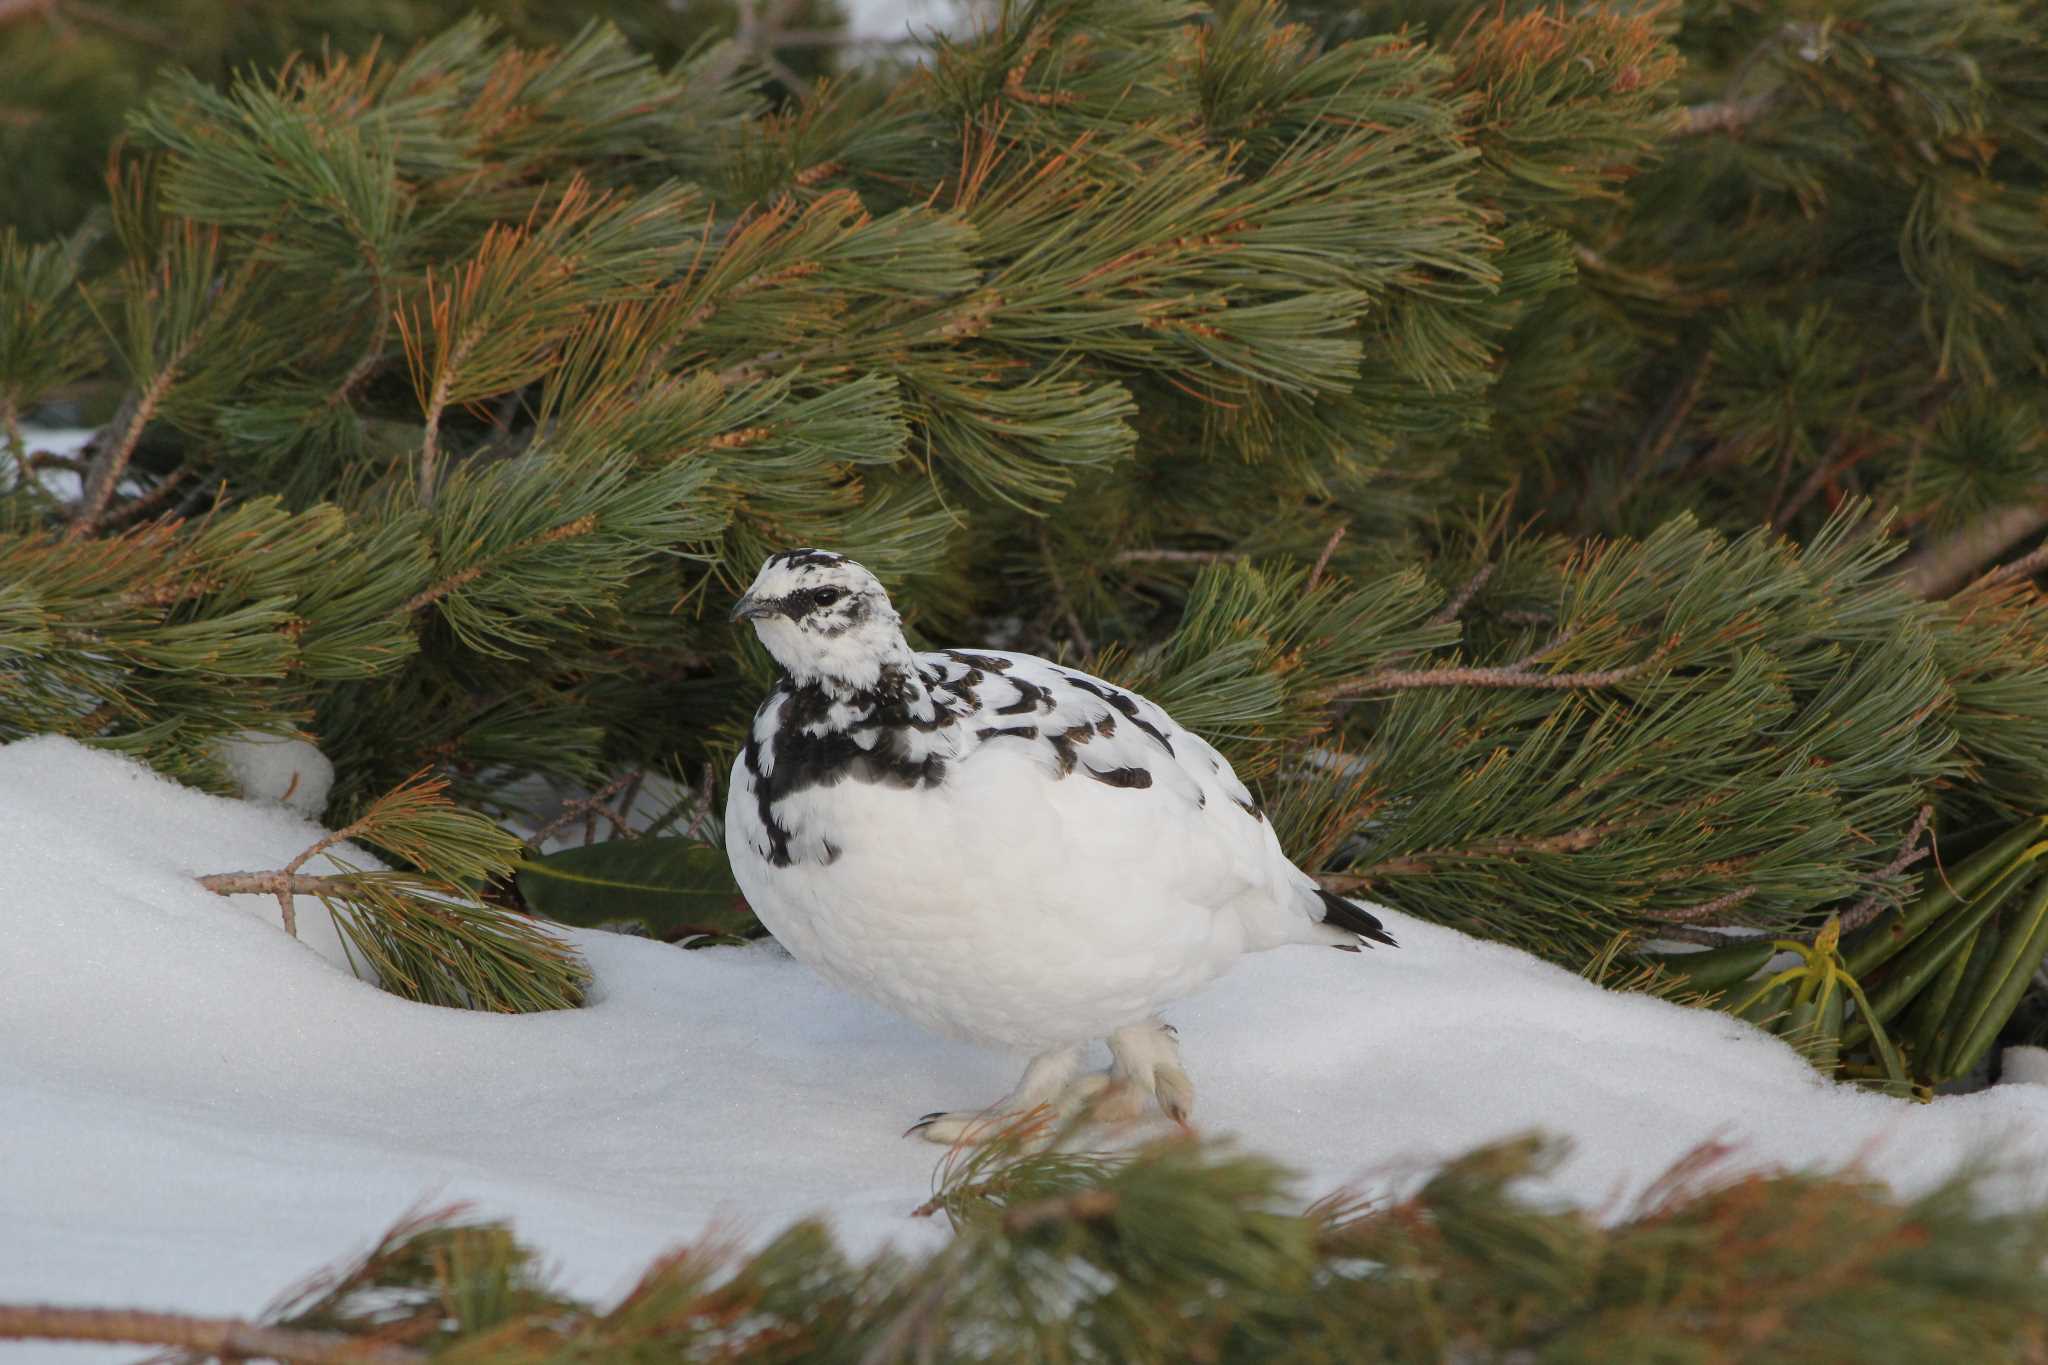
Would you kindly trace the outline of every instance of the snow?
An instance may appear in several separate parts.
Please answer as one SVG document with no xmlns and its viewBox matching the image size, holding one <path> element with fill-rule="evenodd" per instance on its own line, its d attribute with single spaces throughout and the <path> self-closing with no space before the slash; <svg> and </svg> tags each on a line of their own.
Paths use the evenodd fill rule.
<svg viewBox="0 0 2048 1365">
<path fill-rule="evenodd" d="M 226 769 L 246 800 L 278 804 L 308 818 L 317 819 L 325 808 L 335 778 L 332 763 L 315 745 L 300 737 L 244 732 L 219 742 L 216 748 Z"/>
<path fill-rule="evenodd" d="M 771 945 L 693 951 L 598 932 L 573 935 L 595 972 L 594 1003 L 582 1011 L 507 1018 L 408 1004 L 351 977 L 323 912 L 301 898 L 302 942 L 287 938 L 267 897 L 217 898 L 191 881 L 196 874 L 278 867 L 322 832 L 281 806 L 216 798 L 179 787 L 122 758 L 47 737 L 0 747 L 0 907 L 0 1228 L 0 1302 L 47 1301 L 250 1315 L 307 1274 L 357 1252 L 408 1209 L 458 1199 L 513 1222 L 576 1293 L 621 1293 L 651 1256 L 716 1228 L 760 1238 L 803 1214 L 826 1214 L 853 1249 L 932 1246 L 945 1228 L 907 1215 L 928 1195 L 938 1149 L 898 1134 L 923 1112 L 993 1101 L 1016 1079 L 1016 1058 L 938 1039 L 825 985 Z M 2048 1191 L 2048 1085 L 2008 1085 L 1919 1106 L 1824 1082 L 1783 1045 L 1736 1020 L 1599 989 L 1521 953 L 1379 909 L 1403 947 L 1358 955 L 1303 948 L 1264 953 L 1171 1012 L 1198 1088 L 1197 1125 L 1287 1162 L 1305 1199 L 1347 1182 L 1369 1190 L 1402 1187 L 1442 1158 L 1535 1126 L 1572 1137 L 1575 1156 L 1536 1192 L 1613 1212 L 1702 1139 L 1736 1143 L 1738 1164 L 1838 1167 L 1852 1163 L 1910 1193 L 1983 1156 L 2002 1160 L 1993 1198 L 2029 1202 Z M 32 1345 L 0 1348 L 3 1359 L 132 1359 L 137 1351 Z"/>
<path fill-rule="evenodd" d="M 62 456 L 79 456 L 98 432 L 98 428 L 44 428 L 24 424 L 22 431 L 25 447 L 31 454 L 44 453 Z M 66 502 L 76 501 L 82 493 L 83 481 L 80 475 L 67 469 L 48 467 L 37 472 L 34 479 L 53 497 Z M 12 487 L 17 472 L 13 460 L 0 461 L 0 488 Z M 123 481 L 121 487 L 124 492 L 136 491 L 132 481 Z"/>
<path fill-rule="evenodd" d="M 848 0 L 844 6 L 847 16 L 847 31 L 856 37 L 888 40 L 913 35 L 922 36 L 934 30 L 949 31 L 966 25 L 981 8 L 974 0 Z"/>
</svg>

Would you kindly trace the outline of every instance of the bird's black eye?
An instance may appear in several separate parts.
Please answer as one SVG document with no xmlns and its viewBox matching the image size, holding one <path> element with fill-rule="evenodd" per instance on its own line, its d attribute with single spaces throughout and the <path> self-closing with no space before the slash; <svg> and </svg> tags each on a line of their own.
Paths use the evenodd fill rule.
<svg viewBox="0 0 2048 1365">
<path fill-rule="evenodd" d="M 810 597 L 813 604 L 819 607 L 828 607 L 845 595 L 841 589 L 834 587 L 820 587 L 811 590 Z"/>
</svg>

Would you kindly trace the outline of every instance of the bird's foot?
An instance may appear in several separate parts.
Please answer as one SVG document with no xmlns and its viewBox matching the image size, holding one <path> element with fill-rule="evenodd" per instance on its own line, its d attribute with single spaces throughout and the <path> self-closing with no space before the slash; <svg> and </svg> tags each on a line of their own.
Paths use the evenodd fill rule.
<svg viewBox="0 0 2048 1365">
<path fill-rule="evenodd" d="M 1107 1073 L 1090 1073 L 1071 1078 L 1052 1094 L 1029 1105 L 1020 1105 L 1017 1092 L 983 1111 L 940 1111 L 926 1115 L 905 1132 L 942 1145 L 975 1144 L 1014 1133 L 1028 1145 L 1041 1138 L 1049 1138 L 1079 1118 L 1099 1116 L 1101 1105 L 1107 1102 L 1114 1083 Z"/>
<path fill-rule="evenodd" d="M 1172 1121 L 1186 1128 L 1194 1105 L 1194 1086 L 1180 1063 L 1177 1036 L 1171 1026 L 1156 1020 L 1118 1030 L 1108 1040 L 1114 1062 L 1108 1071 L 1075 1075 L 1082 1050 L 1077 1046 L 1036 1057 L 1012 1093 L 983 1111 L 940 1111 L 924 1116 L 906 1132 L 943 1145 L 979 1143 L 1033 1125 L 1039 1131 L 1023 1135 L 1049 1137 L 1079 1122 L 1127 1123 L 1141 1118 L 1153 1102 Z"/>
<path fill-rule="evenodd" d="M 1161 1111 L 1176 1124 L 1187 1127 L 1195 1099 L 1194 1085 L 1181 1064 L 1176 1029 L 1157 1019 L 1118 1030 L 1107 1040 L 1114 1060 L 1109 1074 L 1111 1098 L 1099 1112 L 1103 1118 L 1136 1118 L 1143 1112 L 1147 1099 L 1156 1101 Z"/>
</svg>

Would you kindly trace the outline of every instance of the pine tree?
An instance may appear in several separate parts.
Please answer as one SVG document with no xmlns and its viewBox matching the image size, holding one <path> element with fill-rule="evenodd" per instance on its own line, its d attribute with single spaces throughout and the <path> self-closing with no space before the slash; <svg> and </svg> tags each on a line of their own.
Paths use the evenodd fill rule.
<svg viewBox="0 0 2048 1365">
<path fill-rule="evenodd" d="M 770 549 L 817 542 L 854 554 L 887 579 L 920 637 L 1054 651 L 1143 689 L 1217 741 L 1269 800 L 1290 846 L 1332 886 L 1602 972 L 1620 947 L 1740 926 L 1811 941 L 1832 919 L 1871 934 L 1921 892 L 1925 830 L 1960 853 L 2039 811 L 2048 737 L 2048 621 L 2034 587 L 2041 349 L 2042 5 L 1314 6 L 1067 0 L 1009 7 L 984 35 L 938 44 L 924 67 L 843 78 L 782 101 L 725 48 L 659 64 L 603 25 L 543 48 L 471 19 L 411 49 L 312 57 L 219 84 L 172 76 L 133 114 L 110 184 L 107 240 L 0 241 L 0 402 L 17 471 L 1 501 L 0 735 L 62 732 L 218 785 L 217 741 L 244 730 L 309 733 L 337 763 L 336 825 L 428 768 L 467 809 L 504 818 L 544 780 L 592 792 L 634 771 L 720 772 L 767 663 L 720 610 Z M 42 401 L 92 388 L 120 398 L 66 490 L 21 432 Z"/>
</svg>

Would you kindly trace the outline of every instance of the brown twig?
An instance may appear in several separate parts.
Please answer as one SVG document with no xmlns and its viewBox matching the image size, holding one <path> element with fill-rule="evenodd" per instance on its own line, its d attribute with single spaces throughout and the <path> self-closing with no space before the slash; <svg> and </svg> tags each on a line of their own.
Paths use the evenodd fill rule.
<svg viewBox="0 0 2048 1365">
<path fill-rule="evenodd" d="M 379 1342 L 361 1340 L 338 1333 L 287 1329 L 230 1318 L 212 1318 L 128 1309 L 71 1307 L 41 1304 L 0 1304 L 0 1338 L 129 1343 L 171 1347 L 222 1359 L 266 1358 L 306 1365 L 416 1365 L 428 1359 L 424 1353 Z"/>
<path fill-rule="evenodd" d="M 1439 609 L 1428 618 L 1428 624 L 1437 625 L 1448 624 L 1456 620 L 1494 573 L 1496 566 L 1495 561 L 1488 561 L 1481 566 L 1456 593 L 1451 596 Z"/>
<path fill-rule="evenodd" d="M 1988 513 L 1940 541 L 1916 551 L 1903 562 L 1900 575 L 1902 586 L 1916 595 L 1928 599 L 1945 598 L 1964 583 L 1979 565 L 2004 553 L 2009 547 L 2048 526 L 2048 504 L 2031 503 L 2002 507 Z"/>
<path fill-rule="evenodd" d="M 1305 590 L 1312 592 L 1318 586 L 1331 558 L 1348 531 L 1348 525 L 1340 525 L 1330 534 L 1316 560 L 1305 585 Z"/>
<path fill-rule="evenodd" d="M 1674 923 L 1660 925 L 1653 933 L 1656 938 L 1696 944 L 1707 947 L 1725 947 L 1733 941 L 1730 936 L 1717 930 Z"/>
<path fill-rule="evenodd" d="M 1745 902 L 1756 894 L 1759 888 L 1752 884 L 1695 905 L 1671 910 L 1643 912 L 1645 917 L 1668 925 L 1694 924 L 1714 917 Z"/>
<path fill-rule="evenodd" d="M 2048 541 L 2028 553 L 2009 563 L 1995 567 L 1970 584 L 1971 588 L 1987 587 L 2021 578 L 2030 578 L 2048 568 Z"/>
<path fill-rule="evenodd" d="M 1215 563 L 1239 561 L 1247 558 L 1243 552 L 1163 549 L 1139 549 L 1123 551 L 1115 556 L 1115 561 L 1121 563 Z"/>
<path fill-rule="evenodd" d="M 265 894 L 274 896 L 280 905 L 284 929 L 293 937 L 297 936 L 294 896 L 301 894 L 323 897 L 335 892 L 336 884 L 348 879 L 343 875 L 303 875 L 283 870 L 266 872 L 243 872 L 203 875 L 196 879 L 203 887 L 220 895 Z"/>
<path fill-rule="evenodd" d="M 438 601 L 449 593 L 480 577 L 487 567 L 482 564 L 473 564 L 429 586 L 407 600 L 400 609 L 409 615 Z M 541 546 L 589 533 L 599 526 L 599 518 L 594 513 L 584 515 L 514 545 L 491 557 L 498 559 Z"/>
<path fill-rule="evenodd" d="M 1545 673 L 1528 671 L 1523 664 L 1489 667 L 1454 667 L 1418 670 L 1383 670 L 1325 691 L 1322 700 L 1333 700 L 1377 693 L 1441 687 L 1471 686 L 1484 688 L 1552 690 L 1595 689 L 1616 685 L 1655 667 L 1670 652 L 1668 643 L 1644 660 L 1610 669 L 1581 672 Z M 1562 641 L 1554 641 L 1529 659 L 1533 660 L 1555 648 Z"/>
<path fill-rule="evenodd" d="M 694 810 L 690 823 L 681 837 L 691 838 L 696 836 L 703 823 L 712 815 L 715 774 L 713 766 L 707 762 L 704 769 Z"/>
<path fill-rule="evenodd" d="M 1920 841 L 1928 829 L 1934 814 L 1933 805 L 1922 805 L 1907 833 L 1896 856 L 1875 875 L 1874 882 L 1885 883 L 1931 853 L 1931 845 L 1922 845 Z M 1847 933 L 1862 927 L 1878 915 L 1886 902 L 1878 889 L 1874 889 L 1840 917 L 1840 932 Z M 1805 940 L 1811 942 L 1813 935 L 1807 935 Z"/>
<path fill-rule="evenodd" d="M 182 484 L 194 476 L 189 467 L 181 466 L 163 478 L 155 489 L 101 518 L 100 529 L 112 529 L 137 519 L 166 500 Z"/>
<path fill-rule="evenodd" d="M 220 288 L 210 311 L 170 353 L 144 390 L 131 395 L 111 425 L 121 431 L 116 443 L 99 442 L 72 522 L 66 533 L 67 539 L 79 539 L 91 534 L 99 523 L 143 433 L 191 355 L 212 332 L 222 316 L 231 310 L 254 276 L 254 269 L 246 268 Z"/>
<path fill-rule="evenodd" d="M 567 802 L 556 816 L 525 840 L 527 847 L 538 851 L 550 836 L 580 817 L 604 815 L 621 838 L 633 838 L 636 834 L 619 814 L 611 810 L 606 803 L 630 782 L 637 782 L 644 774 L 638 769 L 617 778 L 592 795 Z"/>
<path fill-rule="evenodd" d="M 300 894 L 318 896 L 333 894 L 336 884 L 350 879 L 347 874 L 300 874 L 280 870 L 263 872 L 238 872 L 202 875 L 195 879 L 204 887 L 220 895 L 248 894 L 295 895 Z"/>
<path fill-rule="evenodd" d="M 1836 459 L 1823 461 L 1813 469 L 1787 502 L 1770 519 L 1771 529 L 1782 532 L 1799 512 L 1831 481 L 1874 453 L 1877 447 L 1867 444 L 1860 444 L 1846 455 Z"/>
<path fill-rule="evenodd" d="M 1724 100 L 1684 107 L 1679 110 L 1675 132 L 1680 136 L 1694 136 L 1717 132 L 1738 133 L 1767 113 L 1780 101 L 1781 92 L 1774 90 L 1745 98 Z"/>
<path fill-rule="evenodd" d="M 320 897 L 332 893 L 336 885 L 347 880 L 347 874 L 325 875 L 299 875 L 299 870 L 311 859 L 337 844 L 356 835 L 369 826 L 372 818 L 367 815 L 342 829 L 330 832 L 310 845 L 277 871 L 210 874 L 197 878 L 201 885 L 221 895 L 242 894 L 269 894 L 275 896 L 280 907 L 284 929 L 293 937 L 297 936 L 294 895 L 305 894 Z"/>
<path fill-rule="evenodd" d="M 1519 838 L 1507 837 L 1477 842 L 1467 847 L 1423 850 L 1341 874 L 1325 875 L 1317 879 L 1323 889 L 1338 894 L 1365 889 L 1386 876 L 1428 875 L 1444 862 L 1469 859 L 1515 857 L 1530 854 L 1544 855 L 1584 851 L 1595 846 L 1612 834 L 1645 824 L 1645 817 L 1597 823 L 1556 835 Z"/>
<path fill-rule="evenodd" d="M 1524 670 L 1550 657 L 1562 649 L 1573 640 L 1581 628 L 1577 625 L 1573 625 L 1559 632 L 1547 643 L 1509 666 L 1512 670 Z"/>
</svg>

